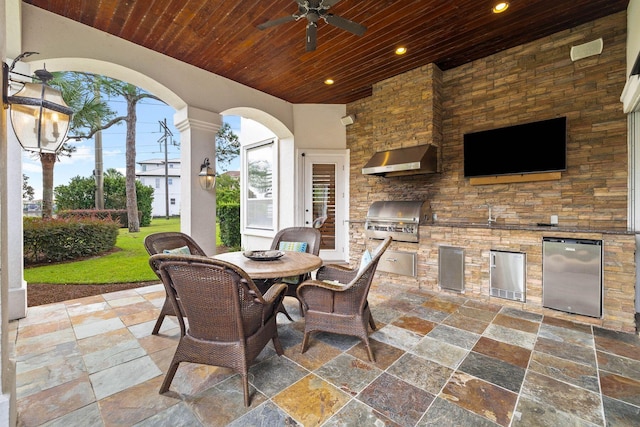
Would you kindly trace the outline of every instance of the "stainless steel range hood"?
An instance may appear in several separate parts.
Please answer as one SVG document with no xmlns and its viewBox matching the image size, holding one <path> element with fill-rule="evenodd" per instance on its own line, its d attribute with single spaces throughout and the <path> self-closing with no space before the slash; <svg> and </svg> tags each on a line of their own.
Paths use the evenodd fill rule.
<svg viewBox="0 0 640 427">
<path fill-rule="evenodd" d="M 427 144 L 422 145 L 378 152 L 369 160 L 362 170 L 362 174 L 385 176 L 394 176 L 438 173 L 438 165 L 437 158 L 438 150 L 436 146 Z"/>
</svg>

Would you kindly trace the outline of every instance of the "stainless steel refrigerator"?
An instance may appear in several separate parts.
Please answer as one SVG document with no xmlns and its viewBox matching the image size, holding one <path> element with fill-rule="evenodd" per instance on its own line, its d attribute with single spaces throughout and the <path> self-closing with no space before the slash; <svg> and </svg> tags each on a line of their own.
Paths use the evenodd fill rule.
<svg viewBox="0 0 640 427">
<path fill-rule="evenodd" d="M 526 253 L 494 250 L 490 250 L 490 295 L 497 297 L 524 302 L 526 301 Z"/>
<path fill-rule="evenodd" d="M 543 306 L 571 313 L 600 318 L 602 314 L 602 240 L 594 240 L 544 237 L 543 242 Z"/>
</svg>

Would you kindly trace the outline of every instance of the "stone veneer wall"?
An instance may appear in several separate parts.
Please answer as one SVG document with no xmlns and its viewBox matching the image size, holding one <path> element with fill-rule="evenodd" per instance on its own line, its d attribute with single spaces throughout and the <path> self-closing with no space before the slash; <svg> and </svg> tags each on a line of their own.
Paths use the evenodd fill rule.
<svg viewBox="0 0 640 427">
<path fill-rule="evenodd" d="M 347 145 L 351 152 L 350 191 L 350 228 L 351 258 L 354 263 L 365 245 L 371 247 L 363 235 L 363 222 L 369 204 L 376 200 L 428 200 L 439 222 L 454 221 L 484 222 L 491 204 L 499 225 L 526 226 L 549 221 L 549 215 L 558 214 L 560 226 L 584 229 L 625 229 L 627 225 L 627 119 L 619 99 L 625 83 L 626 57 L 626 13 L 622 12 L 496 54 L 450 70 L 441 71 L 432 64 L 375 84 L 372 96 L 349 104 L 346 113 L 356 115 L 356 122 L 347 129 Z M 472 185 L 463 176 L 462 142 L 465 133 L 552 118 L 567 116 L 568 134 L 568 168 L 559 180 L 550 181 L 483 185 Z M 377 150 L 432 143 L 441 147 L 442 172 L 438 174 L 387 178 L 361 175 L 361 168 Z M 429 243 L 419 244 L 418 279 L 389 275 L 388 279 L 405 283 L 416 283 L 437 289 L 437 253 Z M 488 252 L 482 254 L 486 259 L 473 261 L 483 268 L 466 274 L 470 295 L 488 296 Z M 602 54 L 571 62 L 570 47 L 600 38 L 605 42 Z M 529 302 L 526 308 L 540 307 L 538 270 L 535 266 L 527 280 Z M 457 245 L 466 242 L 465 238 L 450 239 L 428 227 L 421 227 L 421 242 L 430 241 Z M 633 284 L 626 284 L 617 302 L 608 303 L 633 311 Z M 635 263 L 632 255 L 627 258 L 604 261 L 619 263 L 627 276 L 624 280 L 635 280 Z M 541 264 L 541 236 L 536 235 L 528 254 L 528 263 Z M 519 240 L 532 238 L 514 230 L 504 231 L 500 234 L 510 242 L 507 246 L 519 246 Z M 416 251 L 416 245 L 394 243 L 392 249 Z M 620 329 L 628 329 L 628 314 L 624 324 Z"/>
</svg>

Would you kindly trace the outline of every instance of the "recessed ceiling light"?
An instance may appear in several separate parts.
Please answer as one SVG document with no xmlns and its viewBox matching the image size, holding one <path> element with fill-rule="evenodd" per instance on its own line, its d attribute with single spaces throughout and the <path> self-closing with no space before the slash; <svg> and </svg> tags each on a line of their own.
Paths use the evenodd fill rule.
<svg viewBox="0 0 640 427">
<path fill-rule="evenodd" d="M 398 55 L 402 55 L 406 53 L 407 52 L 407 48 L 405 47 L 397 47 L 395 51 L 396 54 Z"/>
<path fill-rule="evenodd" d="M 493 13 L 501 13 L 507 10 L 509 6 L 509 3 L 507 2 L 499 2 L 492 8 Z"/>
<path fill-rule="evenodd" d="M 334 80 L 330 78 L 329 78 L 324 81 L 324 82 L 326 85 L 330 85 L 334 84 Z"/>
</svg>

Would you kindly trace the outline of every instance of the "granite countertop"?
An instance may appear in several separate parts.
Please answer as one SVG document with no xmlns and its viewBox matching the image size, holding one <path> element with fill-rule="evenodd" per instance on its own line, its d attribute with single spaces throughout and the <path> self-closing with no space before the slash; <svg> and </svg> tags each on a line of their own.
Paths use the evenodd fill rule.
<svg viewBox="0 0 640 427">
<path fill-rule="evenodd" d="M 556 232 L 583 233 L 617 234 L 622 235 L 640 234 L 640 231 L 629 230 L 623 228 L 601 229 L 592 229 L 577 227 L 569 227 L 546 225 L 539 225 L 535 224 L 529 225 L 520 225 L 492 224 L 476 222 L 471 222 L 437 221 L 424 224 L 422 226 L 450 227 L 463 228 L 477 228 L 503 230 L 520 230 L 533 231 Z"/>
<path fill-rule="evenodd" d="M 582 227 L 574 227 L 530 224 L 532 225 L 508 224 L 489 224 L 485 222 L 465 222 L 447 221 L 443 221 L 427 222 L 419 226 L 440 227 L 467 228 L 489 229 L 504 230 L 516 230 L 535 231 L 552 232 L 575 233 L 598 233 L 603 234 L 626 235 L 640 234 L 640 231 L 636 231 L 623 228 L 611 228 L 607 229 L 595 228 L 591 229 Z M 363 224 L 367 221 L 363 219 L 350 219 L 345 222 L 355 225 Z"/>
</svg>

